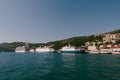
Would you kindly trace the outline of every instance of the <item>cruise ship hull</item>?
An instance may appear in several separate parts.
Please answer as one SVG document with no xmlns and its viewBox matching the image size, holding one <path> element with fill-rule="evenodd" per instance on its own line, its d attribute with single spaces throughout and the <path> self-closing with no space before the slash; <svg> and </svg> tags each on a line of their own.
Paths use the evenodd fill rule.
<svg viewBox="0 0 120 80">
<path fill-rule="evenodd" d="M 38 53 L 53 53 L 55 51 L 35 51 Z"/>
<path fill-rule="evenodd" d="M 47 47 L 42 47 L 44 48 L 39 47 L 41 48 L 37 48 L 36 51 L 36 52 L 41 53 L 50 53 L 54 52 L 54 49 L 51 49 Z"/>
<path fill-rule="evenodd" d="M 97 54 L 101 53 L 97 50 L 92 50 L 94 51 L 89 51 L 90 54 Z"/>
<path fill-rule="evenodd" d="M 27 51 L 14 51 L 17 53 L 25 53 Z"/>
<path fill-rule="evenodd" d="M 81 53 L 85 51 L 80 50 L 82 51 L 79 50 L 77 51 L 61 51 L 61 53 Z"/>
<path fill-rule="evenodd" d="M 111 52 L 111 54 L 120 54 L 120 52 Z"/>
</svg>

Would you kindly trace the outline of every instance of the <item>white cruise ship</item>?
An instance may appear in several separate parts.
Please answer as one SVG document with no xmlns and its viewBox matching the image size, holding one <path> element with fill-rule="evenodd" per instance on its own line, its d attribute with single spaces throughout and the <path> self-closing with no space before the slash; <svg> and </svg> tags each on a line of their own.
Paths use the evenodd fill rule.
<svg viewBox="0 0 120 80">
<path fill-rule="evenodd" d="M 85 51 L 83 50 L 78 48 L 78 49 L 74 47 L 76 46 L 69 46 L 71 45 L 62 47 L 61 52 L 64 53 L 79 53 Z"/>
<path fill-rule="evenodd" d="M 48 53 L 56 51 L 55 50 L 46 46 L 42 47 L 35 48 L 37 49 L 34 51 L 42 53 Z"/>
<path fill-rule="evenodd" d="M 16 52 L 24 52 L 22 53 L 27 52 L 28 52 L 28 49 L 24 46 L 20 47 L 20 46 L 16 48 L 15 51 Z"/>
<path fill-rule="evenodd" d="M 15 52 L 26 53 L 24 52 L 29 52 L 29 43 L 27 42 L 26 41 L 25 46 L 20 47 L 22 46 L 16 47 Z"/>
</svg>

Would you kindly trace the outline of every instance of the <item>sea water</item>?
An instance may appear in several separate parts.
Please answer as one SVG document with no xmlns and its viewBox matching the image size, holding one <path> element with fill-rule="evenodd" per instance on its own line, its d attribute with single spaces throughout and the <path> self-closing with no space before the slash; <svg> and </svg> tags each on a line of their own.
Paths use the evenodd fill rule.
<svg viewBox="0 0 120 80">
<path fill-rule="evenodd" d="M 100 54 L 83 54 L 61 53 L 63 54 L 55 53 L 0 53 L 0 80 L 120 80 L 120 55 Z"/>
</svg>

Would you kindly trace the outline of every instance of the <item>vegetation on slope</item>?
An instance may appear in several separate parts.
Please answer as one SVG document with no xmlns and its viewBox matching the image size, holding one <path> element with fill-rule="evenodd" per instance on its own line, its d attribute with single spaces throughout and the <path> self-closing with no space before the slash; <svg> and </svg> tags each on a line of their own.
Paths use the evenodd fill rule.
<svg viewBox="0 0 120 80">
<path fill-rule="evenodd" d="M 116 30 L 115 30 L 107 33 L 114 34 L 119 34 L 120 33 L 120 29 Z"/>
</svg>

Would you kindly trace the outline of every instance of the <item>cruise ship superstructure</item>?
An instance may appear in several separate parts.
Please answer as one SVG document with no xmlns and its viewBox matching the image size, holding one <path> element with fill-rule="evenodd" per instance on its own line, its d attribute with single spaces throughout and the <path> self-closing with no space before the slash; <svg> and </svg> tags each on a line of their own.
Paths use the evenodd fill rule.
<svg viewBox="0 0 120 80">
<path fill-rule="evenodd" d="M 20 47 L 20 46 L 16 48 L 15 51 L 16 52 L 24 52 L 22 53 L 27 52 L 28 52 L 28 49 L 24 46 Z"/>
<path fill-rule="evenodd" d="M 15 52 L 21 52 L 19 53 L 29 52 L 29 46 L 27 42 L 24 47 L 23 45 L 21 48 L 21 46 L 17 47 L 16 46 Z"/>
<path fill-rule="evenodd" d="M 34 51 L 41 53 L 48 53 L 56 51 L 55 50 L 46 46 L 42 47 L 41 46 L 35 49 L 37 50 Z"/>
<path fill-rule="evenodd" d="M 74 46 L 68 45 L 70 46 L 66 46 L 62 47 L 61 52 L 64 53 L 79 53 L 85 51 L 79 48 L 77 48 Z"/>
</svg>

